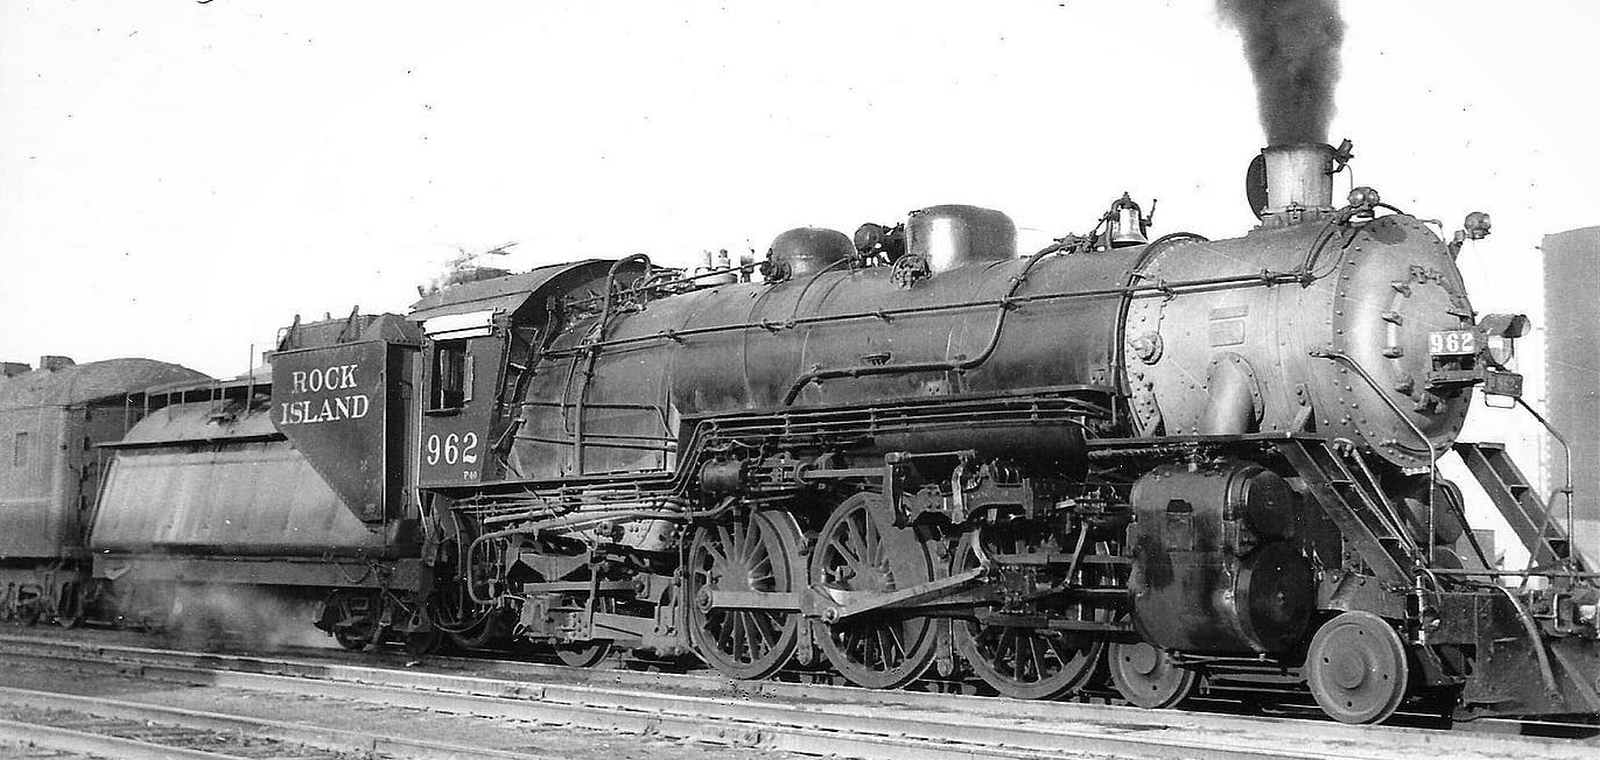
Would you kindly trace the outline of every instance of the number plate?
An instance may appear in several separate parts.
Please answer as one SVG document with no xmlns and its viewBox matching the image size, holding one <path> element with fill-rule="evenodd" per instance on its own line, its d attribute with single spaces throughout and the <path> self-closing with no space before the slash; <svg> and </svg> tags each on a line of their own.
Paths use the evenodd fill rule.
<svg viewBox="0 0 1600 760">
<path fill-rule="evenodd" d="M 1445 330 L 1429 332 L 1429 354 L 1437 356 L 1453 356 L 1472 355 L 1477 353 L 1480 346 L 1478 333 L 1474 330 Z"/>
</svg>

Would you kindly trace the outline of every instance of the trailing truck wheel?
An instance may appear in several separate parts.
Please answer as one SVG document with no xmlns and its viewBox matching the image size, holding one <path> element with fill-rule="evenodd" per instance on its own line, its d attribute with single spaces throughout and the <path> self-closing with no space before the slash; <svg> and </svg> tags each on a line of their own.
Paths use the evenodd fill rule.
<svg viewBox="0 0 1600 760">
<path fill-rule="evenodd" d="M 511 626 L 503 609 L 478 600 L 496 597 L 492 580 L 496 575 L 495 551 L 479 551 L 470 557 L 465 555 L 477 535 L 454 511 L 440 507 L 436 510 L 442 514 L 437 528 L 441 535 L 434 553 L 434 592 L 428 597 L 428 613 L 433 624 L 445 632 L 449 643 L 463 650 L 482 649 L 508 642 Z"/>
<path fill-rule="evenodd" d="M 589 668 L 597 666 L 610 655 L 614 647 L 613 641 L 609 639 L 589 639 L 585 640 L 559 642 L 554 644 L 554 651 L 563 664 L 577 668 Z M 571 610 L 581 614 L 587 610 L 589 602 L 586 597 L 564 596 L 559 601 L 558 609 Z M 617 607 L 616 600 L 611 597 L 602 596 L 593 600 L 593 611 L 597 614 L 613 614 Z"/>
<path fill-rule="evenodd" d="M 1393 627 L 1379 616 L 1363 611 L 1344 612 L 1322 626 L 1313 637 L 1307 653 L 1305 672 L 1312 693 L 1322 710 L 1331 717 L 1342 722 L 1361 724 L 1381 722 L 1391 716 L 1405 699 L 1409 682 L 1408 660 L 1404 643 Z"/>
<path fill-rule="evenodd" d="M 555 645 L 555 651 L 558 658 L 565 665 L 576 668 L 591 668 L 601 663 L 611 654 L 612 644 L 609 640 L 591 640 L 582 642 L 563 643 Z"/>
<path fill-rule="evenodd" d="M 893 527 L 890 506 L 881 495 L 859 493 L 836 508 L 823 528 L 813 551 L 808 575 L 811 586 L 842 602 L 855 598 L 869 599 L 877 593 L 902 590 L 932 581 L 936 577 L 931 547 L 911 530 Z M 905 686 L 922 675 L 935 658 L 938 637 L 933 619 L 925 616 L 910 617 L 890 611 L 878 611 L 823 625 L 818 643 L 831 664 L 852 683 L 869 688 L 890 689 Z"/>
<path fill-rule="evenodd" d="M 443 633 L 435 627 L 423 632 L 411 632 L 406 634 L 404 638 L 404 645 L 407 655 L 412 658 L 420 658 L 431 654 L 437 651 L 444 639 Z"/>
<path fill-rule="evenodd" d="M 85 621 L 85 613 L 83 596 L 77 583 L 69 582 L 62 585 L 57 604 L 55 622 L 62 628 L 75 628 Z"/>
<path fill-rule="evenodd" d="M 370 631 L 339 630 L 334 632 L 333 636 L 336 642 L 341 648 L 351 651 L 361 651 L 367 646 Z"/>
<path fill-rule="evenodd" d="M 452 645 L 463 650 L 484 649 L 504 644 L 508 640 L 510 627 L 506 615 L 498 611 L 490 611 L 484 615 L 479 622 L 463 631 L 447 631 L 447 638 Z"/>
<path fill-rule="evenodd" d="M 953 632 L 956 649 L 978 677 L 1002 695 L 1020 699 L 1052 699 L 1080 691 L 1095 674 L 1104 653 L 1104 642 L 1066 631 L 985 624 L 976 620 L 956 620 Z M 990 554 L 1015 554 L 1027 550 L 1014 535 L 984 533 L 984 550 Z M 969 533 L 962 541 L 954 571 L 961 572 L 977 566 L 977 557 L 972 545 L 976 535 Z M 1039 613 L 1045 610 L 1030 608 L 1026 612 Z"/>
<path fill-rule="evenodd" d="M 1155 709 L 1175 707 L 1188 698 L 1194 691 L 1198 682 L 1198 674 L 1194 671 L 1177 666 L 1168 651 L 1144 642 L 1132 643 L 1115 643 L 1110 646 L 1107 657 L 1111 678 L 1116 689 L 1129 702 L 1140 707 Z"/>
<path fill-rule="evenodd" d="M 787 593 L 798 591 L 805 579 L 799 557 L 803 538 L 792 516 L 773 512 L 754 512 L 745 519 L 698 528 L 689 550 L 687 599 L 690 637 L 695 651 L 707 664 L 728 677 L 738 679 L 762 679 L 776 673 L 789 662 L 796 650 L 802 617 L 796 613 L 758 609 L 716 608 L 709 603 L 713 591 Z"/>
</svg>

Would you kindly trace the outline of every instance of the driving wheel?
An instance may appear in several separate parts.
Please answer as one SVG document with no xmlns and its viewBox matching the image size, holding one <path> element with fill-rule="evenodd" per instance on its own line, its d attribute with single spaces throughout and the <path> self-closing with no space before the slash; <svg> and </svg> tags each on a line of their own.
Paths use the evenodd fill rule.
<svg viewBox="0 0 1600 760">
<path fill-rule="evenodd" d="M 910 588 L 934 580 L 935 572 L 930 543 L 922 541 L 911 529 L 894 528 L 891 508 L 880 494 L 857 494 L 836 508 L 822 529 L 812 556 L 808 574 L 811 586 L 832 597 L 837 604 L 846 605 L 855 600 L 869 601 L 877 594 Z M 937 638 L 934 619 L 882 609 L 823 625 L 817 642 L 830 663 L 850 682 L 869 688 L 899 688 L 920 677 L 935 658 Z"/>
<path fill-rule="evenodd" d="M 956 649 L 978 677 L 1001 694 L 1020 699 L 1054 699 L 1080 690 L 1093 676 L 1104 652 L 1104 643 L 1081 634 L 1041 628 L 1015 627 L 987 623 L 977 620 L 956 620 L 953 631 Z M 990 531 L 983 535 L 984 550 L 990 555 L 1024 553 L 1029 549 L 1014 532 Z M 1029 615 L 1075 616 L 1079 619 L 1092 619 L 1093 612 L 1076 605 L 1056 610 L 1042 601 L 1002 610 Z M 969 533 L 962 541 L 955 570 L 959 572 L 976 567 L 978 560 L 973 548 L 974 535 Z"/>
<path fill-rule="evenodd" d="M 793 593 L 803 578 L 800 549 L 803 538 L 792 516 L 782 513 L 761 511 L 728 523 L 707 525 L 697 529 L 689 551 L 687 600 L 691 644 L 702 659 L 719 672 L 733 679 L 757 679 L 769 677 L 787 664 L 796 651 L 801 615 L 792 612 L 753 608 L 715 608 L 710 605 L 712 591 L 782 593 Z"/>
</svg>

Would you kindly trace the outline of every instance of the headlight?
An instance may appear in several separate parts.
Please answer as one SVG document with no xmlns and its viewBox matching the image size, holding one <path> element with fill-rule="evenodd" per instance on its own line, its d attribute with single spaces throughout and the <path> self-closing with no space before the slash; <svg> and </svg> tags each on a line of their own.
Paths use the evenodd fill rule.
<svg viewBox="0 0 1600 760">
<path fill-rule="evenodd" d="M 1529 332 L 1532 324 L 1524 314 L 1488 314 L 1483 317 L 1478 326 L 1485 336 L 1485 354 L 1489 365 L 1498 369 L 1507 369 L 1515 354 L 1515 341 Z"/>
<path fill-rule="evenodd" d="M 1491 334 L 1486 339 L 1486 350 L 1489 364 L 1495 368 L 1508 369 L 1515 355 L 1515 339 Z"/>
</svg>

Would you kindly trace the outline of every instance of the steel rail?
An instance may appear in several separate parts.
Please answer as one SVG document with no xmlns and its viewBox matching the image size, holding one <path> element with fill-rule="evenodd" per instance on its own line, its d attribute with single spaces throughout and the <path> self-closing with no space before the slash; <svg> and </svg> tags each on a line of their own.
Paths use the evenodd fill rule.
<svg viewBox="0 0 1600 760">
<path fill-rule="evenodd" d="M 732 684 L 739 697 L 728 699 L 730 684 L 722 679 L 716 696 L 695 696 L 669 683 L 662 694 L 641 689 L 663 689 L 660 674 L 636 674 L 655 682 L 635 688 L 573 685 L 572 676 L 583 671 L 551 668 L 551 682 L 532 682 L 523 668 L 513 680 L 278 659 L 201 655 L 147 649 L 29 640 L 32 646 L 71 665 L 99 664 L 158 679 L 294 692 L 524 720 L 554 721 L 601 729 L 654 732 L 703 741 L 736 742 L 786 751 L 895 757 L 934 758 L 994 755 L 1001 745 L 1023 757 L 1086 753 L 1124 757 L 1413 757 L 1421 748 L 1459 757 L 1488 757 L 1520 752 L 1555 758 L 1592 757 L 1594 744 L 1392 727 L 1363 727 L 1290 719 L 1142 710 L 1102 705 L 1018 701 L 920 693 L 761 683 Z M 1309 726 L 1331 750 L 1304 747 Z M 782 696 L 766 690 L 780 685 L 794 691 Z M 786 706 L 756 699 L 794 701 Z"/>
<path fill-rule="evenodd" d="M 361 754 L 379 753 L 400 754 L 408 758 L 435 758 L 449 760 L 464 757 L 479 757 L 506 760 L 555 760 L 554 755 L 504 751 L 474 746 L 457 745 L 297 723 L 293 723 L 114 699 L 0 686 L 0 704 L 22 704 L 29 707 L 85 713 L 99 717 L 171 725 L 175 727 L 238 732 L 254 738 L 263 738 L 335 752 Z"/>
<path fill-rule="evenodd" d="M 0 720 L 0 748 L 8 744 L 45 748 L 52 751 L 96 757 L 108 757 L 120 760 L 250 760 L 238 756 L 177 747 L 83 731 L 9 720 Z"/>
<path fill-rule="evenodd" d="M 1121 728 L 1099 725 L 1068 729 L 1064 727 L 1001 726 L 994 723 L 973 723 L 956 714 L 940 719 L 884 715 L 857 707 L 849 713 L 755 703 L 734 699 L 646 693 L 551 684 L 463 684 L 453 689 L 398 684 L 385 674 L 350 680 L 225 671 L 167 665 L 141 666 L 139 676 L 156 680 L 370 702 L 397 707 L 642 734 L 664 735 L 697 741 L 799 753 L 922 760 L 986 757 L 1036 759 L 1091 755 L 1098 757 L 1222 760 L 1237 758 L 1291 758 L 1295 760 L 1331 760 L 1350 757 L 1346 752 L 1320 752 L 1243 746 L 1236 737 L 1214 737 L 1212 742 L 1199 741 L 1196 732 L 1168 738 L 1158 736 L 1167 726 L 1148 722 Z"/>
<path fill-rule="evenodd" d="M 156 680 L 258 690 L 352 700 L 399 707 L 545 724 L 557 724 L 646 735 L 664 735 L 709 743 L 825 755 L 942 760 L 980 756 L 1034 760 L 1061 756 L 1059 752 L 1051 753 L 989 745 L 983 748 L 966 741 L 957 746 L 939 746 L 948 742 L 910 739 L 897 732 L 886 733 L 877 725 L 862 733 L 784 723 L 682 712 L 683 702 L 672 697 L 655 697 L 663 705 L 681 708 L 678 712 L 598 701 L 592 694 L 586 702 L 555 702 L 547 700 L 541 688 L 525 689 L 510 685 L 497 692 L 455 692 L 361 681 L 304 680 L 298 677 L 178 668 L 174 666 L 147 666 L 139 669 L 139 676 Z M 1228 755 L 1197 755 L 1201 757 L 1223 757 Z"/>
</svg>

